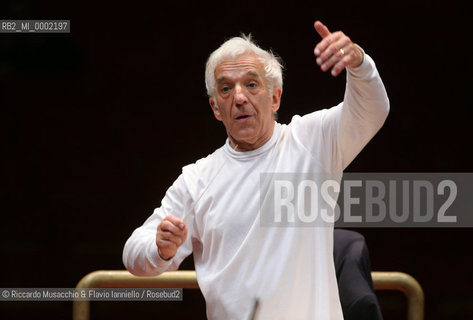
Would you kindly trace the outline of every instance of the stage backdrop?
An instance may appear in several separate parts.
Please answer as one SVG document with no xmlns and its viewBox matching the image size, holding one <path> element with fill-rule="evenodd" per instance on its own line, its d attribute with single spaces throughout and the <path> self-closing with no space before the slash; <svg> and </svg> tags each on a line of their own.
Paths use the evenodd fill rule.
<svg viewBox="0 0 473 320">
<path fill-rule="evenodd" d="M 0 106 L 1 160 L 0 287 L 74 287 L 83 275 L 98 269 L 122 269 L 121 252 L 126 239 L 152 212 L 185 165 L 205 156 L 223 144 L 226 136 L 222 125 L 213 118 L 204 88 L 204 65 L 208 54 L 228 37 L 250 32 L 262 47 L 271 48 L 285 61 L 284 91 L 279 116 L 280 122 L 287 123 L 294 114 L 303 114 L 339 103 L 343 97 L 345 74 L 335 79 L 319 70 L 312 52 L 319 38 L 312 25 L 317 18 L 333 30 L 343 30 L 375 60 L 390 97 L 391 112 L 384 127 L 347 169 L 352 172 L 471 172 L 472 66 L 471 16 L 462 1 L 316 1 L 300 3 L 295 1 L 183 2 L 140 1 L 126 2 L 70 2 L 21 0 L 0 3 L 1 19 L 69 19 L 70 34 L 0 34 Z M 471 229 L 378 228 L 358 230 L 366 237 L 374 271 L 406 271 L 420 282 L 426 293 L 426 319 L 468 319 L 473 317 Z M 92 309 L 95 318 L 166 317 L 201 319 L 205 316 L 204 300 L 198 293 L 185 292 L 183 303 L 94 303 Z M 0 319 L 65 319 L 71 317 L 71 302 L 2 302 L 0 306 Z M 402 295 L 381 293 L 380 298 L 385 319 L 399 319 L 405 314 Z M 189 258 L 183 268 L 194 268 Z"/>
</svg>

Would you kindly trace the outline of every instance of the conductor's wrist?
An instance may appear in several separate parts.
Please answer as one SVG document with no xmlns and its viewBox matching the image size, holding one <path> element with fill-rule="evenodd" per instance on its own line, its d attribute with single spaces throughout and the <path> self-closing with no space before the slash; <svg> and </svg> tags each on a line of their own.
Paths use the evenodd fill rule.
<svg viewBox="0 0 473 320">
<path fill-rule="evenodd" d="M 174 256 L 174 255 L 170 257 L 167 258 L 163 257 L 163 256 L 159 248 L 158 249 L 158 254 L 161 259 L 165 261 L 170 261 Z"/>
<path fill-rule="evenodd" d="M 364 50 L 358 45 L 355 43 L 353 43 L 354 47 L 355 56 L 357 57 L 355 61 L 353 66 L 350 66 L 351 69 L 355 69 L 360 67 L 363 64 L 365 56 Z"/>
</svg>

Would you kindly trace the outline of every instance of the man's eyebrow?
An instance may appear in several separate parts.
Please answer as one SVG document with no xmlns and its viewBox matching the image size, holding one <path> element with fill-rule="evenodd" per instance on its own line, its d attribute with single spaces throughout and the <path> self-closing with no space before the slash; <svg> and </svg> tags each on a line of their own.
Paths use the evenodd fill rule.
<svg viewBox="0 0 473 320">
<path fill-rule="evenodd" d="M 259 78 L 257 77 L 259 77 L 259 73 L 258 73 L 255 71 L 251 70 L 247 72 L 247 75 L 255 77 Z"/>
<path fill-rule="evenodd" d="M 226 80 L 228 78 L 224 76 L 221 76 L 216 79 L 216 83 L 220 83 Z"/>
</svg>

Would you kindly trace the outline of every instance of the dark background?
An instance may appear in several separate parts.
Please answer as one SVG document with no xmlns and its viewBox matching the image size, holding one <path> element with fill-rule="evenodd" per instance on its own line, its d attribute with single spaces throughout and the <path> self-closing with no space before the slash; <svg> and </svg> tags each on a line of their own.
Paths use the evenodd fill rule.
<svg viewBox="0 0 473 320">
<path fill-rule="evenodd" d="M 346 171 L 359 172 L 472 172 L 471 140 L 472 98 L 472 25 L 470 12 L 462 1 L 314 1 L 302 4 L 295 1 L 181 2 L 146 1 L 97 3 L 20 0 L 0 3 L 0 19 L 71 19 L 71 34 L 0 34 L 0 118 L 1 160 L 0 287 L 73 287 L 86 274 L 97 269 L 123 269 L 120 253 L 127 238 L 153 211 L 183 166 L 207 155 L 224 143 L 225 133 L 222 125 L 213 118 L 204 87 L 204 65 L 208 54 L 228 37 L 250 32 L 262 47 L 271 48 L 285 60 L 284 92 L 279 116 L 280 122 L 286 123 L 294 116 L 337 104 L 343 98 L 345 74 L 335 79 L 317 69 L 312 51 L 319 38 L 313 28 L 314 19 L 320 19 L 332 30 L 343 30 L 373 57 L 381 74 L 391 100 L 391 113 L 384 127 Z M 406 271 L 420 282 L 426 294 L 426 319 L 471 319 L 473 315 L 471 228 L 357 229 L 365 236 L 370 250 L 373 271 Z M 168 316 L 199 319 L 205 314 L 204 303 L 199 293 L 186 291 L 183 303 L 92 303 L 92 314 L 95 319 Z M 2 302 L 0 306 L 0 319 L 66 319 L 71 317 L 71 302 Z M 385 319 L 399 319 L 405 316 L 405 303 L 401 294 L 379 293 Z M 182 268 L 192 269 L 192 261 L 186 260 Z"/>
</svg>

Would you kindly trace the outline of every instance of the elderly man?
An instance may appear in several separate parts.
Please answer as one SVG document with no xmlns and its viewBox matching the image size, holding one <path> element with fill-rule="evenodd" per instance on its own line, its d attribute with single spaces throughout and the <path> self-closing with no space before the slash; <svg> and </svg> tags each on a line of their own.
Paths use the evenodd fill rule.
<svg viewBox="0 0 473 320">
<path fill-rule="evenodd" d="M 332 33 L 318 20 L 314 25 L 322 40 L 315 47 L 316 62 L 324 72 L 330 70 L 333 77 L 347 69 L 347 85 L 343 102 L 332 108 L 314 112 L 302 117 L 295 115 L 289 125 L 281 125 L 274 120 L 274 115 L 280 106 L 282 87 L 281 66 L 272 53 L 262 50 L 248 39 L 231 38 L 209 56 L 206 69 L 206 84 L 210 105 L 216 118 L 224 124 L 228 137 L 226 143 L 209 156 L 183 168 L 182 173 L 168 190 L 161 204 L 140 228 L 136 229 L 125 245 L 123 256 L 124 264 L 132 274 L 144 276 L 157 275 L 165 271 L 176 269 L 185 257 L 193 253 L 199 285 L 206 300 L 208 319 L 247 319 L 253 313 L 255 298 L 259 301 L 256 319 L 343 319 L 333 263 L 333 227 L 306 227 L 300 228 L 268 227 L 261 224 L 261 198 L 260 174 L 269 172 L 292 173 L 296 172 L 341 173 L 381 127 L 389 110 L 388 98 L 373 61 L 341 31 Z"/>
</svg>

